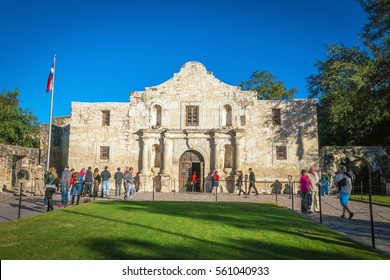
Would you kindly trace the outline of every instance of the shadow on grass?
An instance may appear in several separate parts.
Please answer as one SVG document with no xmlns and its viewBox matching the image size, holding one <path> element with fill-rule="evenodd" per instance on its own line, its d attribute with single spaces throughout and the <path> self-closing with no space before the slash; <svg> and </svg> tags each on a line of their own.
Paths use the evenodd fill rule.
<svg viewBox="0 0 390 280">
<path fill-rule="evenodd" d="M 294 213 L 289 212 L 280 207 L 273 205 L 238 203 L 220 204 L 192 202 L 105 202 L 99 204 L 105 208 L 114 207 L 117 211 L 113 216 L 111 212 L 107 211 L 111 216 L 106 216 L 89 213 L 86 209 L 71 208 L 62 213 L 80 216 L 86 216 L 88 220 L 95 219 L 140 229 L 151 234 L 143 236 L 130 236 L 126 238 L 103 238 L 81 239 L 78 244 L 88 250 L 94 251 L 99 258 L 106 259 L 360 259 L 365 254 L 358 254 L 350 253 L 365 249 L 348 238 L 330 233 L 326 228 L 313 224 Z M 208 230 L 213 231 L 214 227 L 230 226 L 244 230 L 241 236 L 212 236 L 208 238 L 204 237 L 191 235 L 191 230 L 184 232 L 180 226 L 173 228 L 164 228 L 147 224 L 142 219 L 133 221 L 127 220 L 124 211 L 141 217 L 145 214 L 161 215 L 167 217 L 192 219 L 212 224 Z M 317 248 L 313 245 L 305 246 L 305 242 L 313 242 L 322 245 Z M 266 235 L 272 232 L 272 234 L 264 239 L 258 239 L 255 235 Z M 292 240 L 290 244 L 284 240 L 277 240 L 282 236 Z M 326 251 L 328 245 L 334 249 Z"/>
</svg>

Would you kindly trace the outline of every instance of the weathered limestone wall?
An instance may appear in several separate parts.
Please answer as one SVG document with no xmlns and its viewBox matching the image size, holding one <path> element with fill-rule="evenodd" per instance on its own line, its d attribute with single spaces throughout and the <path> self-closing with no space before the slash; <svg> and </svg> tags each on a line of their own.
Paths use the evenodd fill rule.
<svg viewBox="0 0 390 280">
<path fill-rule="evenodd" d="M 49 167 L 55 167 L 60 174 L 66 164 L 67 166 L 68 156 L 70 124 L 71 116 L 67 116 L 65 117 L 54 117 L 52 127 L 52 138 L 51 145 L 50 162 Z M 45 124 L 46 125 L 41 125 L 40 132 L 40 136 L 41 164 L 45 170 L 46 169 L 47 163 L 48 137 L 49 139 L 49 125 Z"/>
<path fill-rule="evenodd" d="M 318 148 L 317 125 L 315 100 L 273 101 L 258 101 L 254 92 L 242 91 L 239 87 L 228 85 L 220 81 L 200 63 L 188 62 L 171 79 L 157 86 L 147 88 L 142 92 L 131 92 L 129 103 L 87 103 L 73 102 L 69 134 L 69 165 L 77 170 L 87 166 L 98 167 L 101 171 L 106 164 L 113 176 L 117 167 L 133 166 L 136 171 L 137 186 L 141 190 L 151 190 L 153 185 L 163 191 L 178 189 L 180 176 L 179 169 L 181 155 L 189 149 L 201 153 L 204 163 L 204 175 L 207 176 L 216 169 L 220 170 L 221 177 L 232 179 L 236 168 L 246 171 L 251 166 L 259 179 L 285 180 L 289 174 L 298 179 L 301 168 L 318 164 Z M 186 106 L 199 106 L 199 124 L 195 126 L 186 126 Z M 287 160 L 276 159 L 276 146 L 287 146 Z M 281 125 L 272 125 L 272 112 L 274 108 L 281 109 Z M 102 146 L 110 146 L 110 159 L 100 159 L 100 150 Z M 103 111 L 110 111 L 110 126 L 102 126 Z M 230 159 L 225 159 L 225 151 L 230 149 Z"/>
<path fill-rule="evenodd" d="M 69 166 L 78 170 L 90 166 L 94 168 L 96 167 L 103 172 L 104 166 L 108 166 L 113 177 L 117 167 L 132 166 L 137 167 L 138 163 L 139 146 L 138 137 L 135 133 L 134 124 L 138 122 L 137 118 L 129 119 L 129 103 L 86 103 L 72 102 L 72 118 L 70 123 L 69 150 Z M 100 146 L 110 146 L 110 157 L 108 160 L 100 159 Z M 110 111 L 110 126 L 102 126 L 102 111 L 106 110 Z"/>
<path fill-rule="evenodd" d="M 247 111 L 248 115 L 247 126 L 245 130 L 245 145 L 243 152 L 244 166 L 246 170 L 251 167 L 257 175 L 257 178 L 287 180 L 287 176 L 291 175 L 295 178 L 299 178 L 301 169 L 308 168 L 313 165 L 318 167 L 318 139 L 316 105 L 316 100 L 311 100 L 298 99 L 291 101 L 263 101 L 259 100 L 249 107 Z M 286 146 L 287 150 L 287 159 L 283 160 L 277 159 L 276 152 L 276 146 Z M 281 109 L 281 125 L 274 125 L 272 121 L 272 109 Z"/>
<path fill-rule="evenodd" d="M 31 177 L 31 173 L 39 164 L 39 148 L 29 148 L 17 146 L 8 145 L 4 144 L 0 144 L 0 193 L 3 189 L 7 190 L 11 190 L 15 187 L 19 186 L 19 183 L 16 177 L 16 175 L 22 165 L 26 165 Z M 31 179 L 26 184 L 27 189 L 29 190 L 31 186 Z"/>
</svg>

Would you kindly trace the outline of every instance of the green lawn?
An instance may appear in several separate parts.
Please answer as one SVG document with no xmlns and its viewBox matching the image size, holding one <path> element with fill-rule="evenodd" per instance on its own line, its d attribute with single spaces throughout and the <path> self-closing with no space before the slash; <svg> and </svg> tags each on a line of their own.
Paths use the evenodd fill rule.
<svg viewBox="0 0 390 280">
<path fill-rule="evenodd" d="M 389 204 L 390 206 L 390 196 L 382 195 L 372 195 L 372 202 L 382 203 L 385 204 Z M 369 196 L 367 195 L 362 195 L 364 196 L 358 195 L 351 195 L 351 198 L 360 200 L 369 201 Z"/>
<path fill-rule="evenodd" d="M 0 224 L 0 259 L 180 259 L 386 259 L 390 257 L 371 250 L 327 228 L 311 222 L 297 214 L 274 204 L 234 203 L 177 202 L 101 201 L 67 208 L 24 219 Z"/>
</svg>

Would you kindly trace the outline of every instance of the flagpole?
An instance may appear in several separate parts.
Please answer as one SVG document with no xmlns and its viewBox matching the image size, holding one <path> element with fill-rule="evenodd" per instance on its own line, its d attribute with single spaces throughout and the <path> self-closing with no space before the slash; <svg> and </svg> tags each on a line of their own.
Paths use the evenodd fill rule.
<svg viewBox="0 0 390 280">
<path fill-rule="evenodd" d="M 49 171 L 50 159 L 51 142 L 52 132 L 52 114 L 53 108 L 54 90 L 55 75 L 56 59 L 56 55 L 54 55 L 53 70 L 53 77 L 51 95 L 50 111 L 49 130 L 48 149 L 47 163 L 46 170 Z"/>
</svg>

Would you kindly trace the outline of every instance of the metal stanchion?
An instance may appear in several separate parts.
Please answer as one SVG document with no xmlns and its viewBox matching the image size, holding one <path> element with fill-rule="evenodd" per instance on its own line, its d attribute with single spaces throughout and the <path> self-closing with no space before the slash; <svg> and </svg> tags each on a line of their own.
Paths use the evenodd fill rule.
<svg viewBox="0 0 390 280">
<path fill-rule="evenodd" d="M 215 187 L 215 202 L 217 202 L 217 196 L 219 184 L 218 182 L 218 186 Z M 214 188 L 214 187 L 213 186 L 213 188 Z"/>
<path fill-rule="evenodd" d="M 369 193 L 369 200 L 370 214 L 371 230 L 372 244 L 372 248 L 376 249 L 375 248 L 375 243 L 374 226 L 373 216 L 372 205 L 372 200 L 371 193 Z"/>
<path fill-rule="evenodd" d="M 245 175 L 244 179 L 245 181 L 244 186 L 245 184 L 245 194 L 244 198 L 248 198 L 248 192 L 247 194 L 248 190 L 247 187 L 248 175 Z"/>
<path fill-rule="evenodd" d="M 278 192 L 277 187 L 277 183 L 276 185 L 277 180 L 276 179 L 274 183 L 275 191 L 275 198 L 277 203 L 278 201 L 278 195 L 277 197 Z"/>
<path fill-rule="evenodd" d="M 292 201 L 292 209 L 294 212 L 294 195 L 292 183 L 291 184 L 292 179 L 292 175 L 288 175 L 288 179 L 289 183 L 290 193 Z"/>
<path fill-rule="evenodd" d="M 294 184 L 293 182 L 291 188 L 292 186 L 292 209 L 294 212 Z"/>
<path fill-rule="evenodd" d="M 322 210 L 321 201 L 321 197 L 320 186 L 318 186 L 318 192 L 319 204 L 320 220 L 321 225 L 322 223 Z"/>
<path fill-rule="evenodd" d="M 22 183 L 23 185 L 22 181 L 20 184 L 19 195 L 19 202 L 18 215 L 18 219 L 20 219 L 21 209 L 22 193 Z"/>
<path fill-rule="evenodd" d="M 153 196 L 152 197 L 154 203 L 155 200 L 155 187 L 153 183 L 153 193 L 152 191 Z"/>
</svg>

